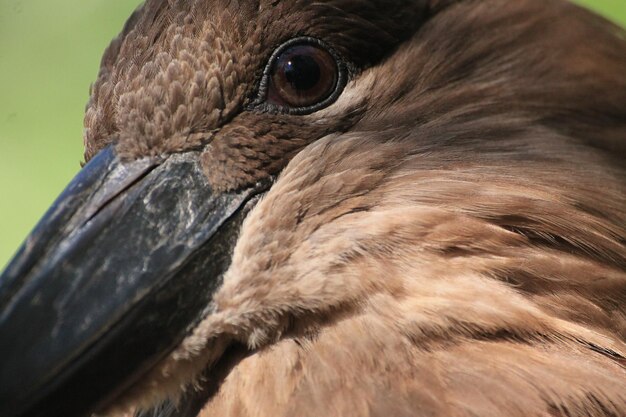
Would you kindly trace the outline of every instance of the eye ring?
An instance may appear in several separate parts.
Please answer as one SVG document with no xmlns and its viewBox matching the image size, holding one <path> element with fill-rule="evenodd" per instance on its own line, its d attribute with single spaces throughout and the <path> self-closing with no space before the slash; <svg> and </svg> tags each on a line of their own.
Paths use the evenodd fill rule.
<svg viewBox="0 0 626 417">
<path fill-rule="evenodd" d="M 255 109 L 271 113 L 279 113 L 297 115 L 305 115 L 310 114 L 329 106 L 336 101 L 343 91 L 347 83 L 348 75 L 347 67 L 345 63 L 334 50 L 321 40 L 311 37 L 304 36 L 291 39 L 279 46 L 272 54 L 263 72 L 259 86 L 257 98 L 250 106 Z M 335 70 L 333 85 L 328 94 L 321 94 L 319 100 L 309 105 L 289 104 L 288 102 L 282 103 L 278 103 L 270 98 L 270 94 L 275 93 L 275 87 L 273 78 L 275 69 L 284 54 L 298 47 L 318 50 L 332 60 Z"/>
</svg>

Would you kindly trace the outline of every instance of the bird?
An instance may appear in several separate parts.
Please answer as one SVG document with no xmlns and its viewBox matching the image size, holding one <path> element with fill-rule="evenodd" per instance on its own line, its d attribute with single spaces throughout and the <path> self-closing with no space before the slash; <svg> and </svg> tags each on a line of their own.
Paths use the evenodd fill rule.
<svg viewBox="0 0 626 417">
<path fill-rule="evenodd" d="M 85 112 L 85 165 L 39 223 L 0 278 L 0 416 L 9 417 L 141 416 L 146 417 L 278 416 L 407 417 L 541 417 L 626 416 L 626 33 L 620 27 L 566 0 L 148 0 L 133 13 L 120 34 L 107 48 Z"/>
</svg>

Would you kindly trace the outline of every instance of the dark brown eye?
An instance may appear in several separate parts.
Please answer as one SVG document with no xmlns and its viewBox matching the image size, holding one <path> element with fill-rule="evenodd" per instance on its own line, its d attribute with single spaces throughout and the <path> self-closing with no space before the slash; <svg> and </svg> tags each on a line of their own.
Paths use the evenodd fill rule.
<svg viewBox="0 0 626 417">
<path fill-rule="evenodd" d="M 310 113 L 328 105 L 339 95 L 344 79 L 343 68 L 334 55 L 325 47 L 313 39 L 306 38 L 293 40 L 284 45 L 276 51 L 270 62 L 265 75 L 265 103 L 290 112 L 302 114 Z"/>
</svg>

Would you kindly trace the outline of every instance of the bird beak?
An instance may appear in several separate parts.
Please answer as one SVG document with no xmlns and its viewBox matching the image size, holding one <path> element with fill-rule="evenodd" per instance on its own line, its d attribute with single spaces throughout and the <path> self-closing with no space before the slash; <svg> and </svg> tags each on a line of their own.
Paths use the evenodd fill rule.
<svg viewBox="0 0 626 417">
<path fill-rule="evenodd" d="M 200 166 L 199 151 L 173 155 L 166 158 L 146 158 L 130 162 L 121 162 L 112 146 L 103 150 L 84 167 L 46 214 L 0 278 L 0 415 L 4 417 L 79 416 L 107 404 L 167 355 L 211 309 L 212 295 L 220 285 L 242 220 L 252 199 L 262 191 L 263 185 L 233 192 L 214 192 Z"/>
</svg>

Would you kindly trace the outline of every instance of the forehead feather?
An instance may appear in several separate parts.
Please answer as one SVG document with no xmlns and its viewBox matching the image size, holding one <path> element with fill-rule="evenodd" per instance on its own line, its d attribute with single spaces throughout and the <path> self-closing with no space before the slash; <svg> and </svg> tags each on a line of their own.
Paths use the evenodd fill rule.
<svg viewBox="0 0 626 417">
<path fill-rule="evenodd" d="M 132 153 L 136 156 L 164 152 L 175 152 L 199 146 L 210 138 L 212 132 L 233 118 L 253 92 L 260 74 L 271 52 L 281 43 L 296 36 L 306 35 L 322 39 L 357 66 L 364 67 L 379 59 L 396 44 L 409 36 L 427 15 L 443 5 L 443 1 L 407 0 L 334 0 L 315 2 L 301 0 L 283 1 L 205 1 L 148 0 L 129 20 L 120 36 L 110 45 L 103 58 L 99 76 L 93 88 L 85 119 L 85 142 L 87 160 L 110 141 L 119 141 L 121 154 Z"/>
</svg>

